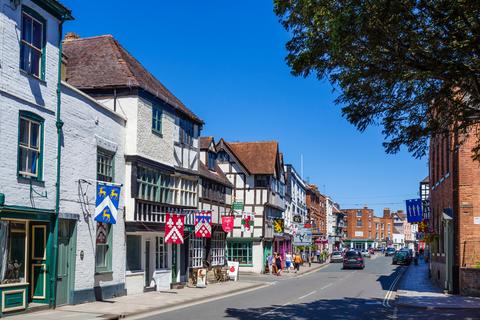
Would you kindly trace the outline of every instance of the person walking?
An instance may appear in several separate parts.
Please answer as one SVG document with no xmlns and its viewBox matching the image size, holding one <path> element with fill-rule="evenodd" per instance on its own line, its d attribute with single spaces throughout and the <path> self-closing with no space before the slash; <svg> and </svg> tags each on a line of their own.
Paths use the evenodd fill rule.
<svg viewBox="0 0 480 320">
<path fill-rule="evenodd" d="M 317 248 L 316 252 L 317 262 L 320 263 L 321 261 L 321 252 L 319 248 Z"/>
<path fill-rule="evenodd" d="M 281 275 L 282 269 L 282 260 L 279 254 L 276 255 L 275 263 L 277 271 L 276 275 L 279 276 Z"/>
<path fill-rule="evenodd" d="M 272 258 L 272 274 L 275 275 L 276 275 L 278 271 L 277 268 L 277 264 L 276 262 L 277 258 L 277 254 L 278 253 L 274 252 Z"/>
<path fill-rule="evenodd" d="M 267 264 L 269 269 L 268 269 L 270 274 L 273 273 L 273 268 L 272 270 L 273 264 L 273 259 L 274 259 L 272 254 L 271 251 L 267 257 Z"/>
<path fill-rule="evenodd" d="M 290 273 L 292 266 L 293 268 L 292 256 L 287 250 L 285 257 L 285 268 L 288 273 Z"/>
<path fill-rule="evenodd" d="M 295 255 L 294 259 L 293 263 L 294 262 L 295 273 L 299 272 L 300 268 L 300 263 L 301 265 L 302 261 L 301 255 L 297 252 Z"/>
</svg>

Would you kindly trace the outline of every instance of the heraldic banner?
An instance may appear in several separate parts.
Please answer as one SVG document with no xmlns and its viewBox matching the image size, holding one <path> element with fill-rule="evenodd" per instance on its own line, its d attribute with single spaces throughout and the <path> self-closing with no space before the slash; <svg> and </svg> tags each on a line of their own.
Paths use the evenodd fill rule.
<svg viewBox="0 0 480 320">
<path fill-rule="evenodd" d="M 228 233 L 232 231 L 233 231 L 234 223 L 234 216 L 222 216 L 222 228 L 224 232 Z"/>
<path fill-rule="evenodd" d="M 184 215 L 172 214 L 166 213 L 165 234 L 165 243 L 169 244 L 184 244 Z"/>
<path fill-rule="evenodd" d="M 94 216 L 94 220 L 99 222 L 112 224 L 116 224 L 117 219 L 119 202 L 120 192 L 120 186 L 106 185 L 107 184 L 98 183 L 96 193 L 96 203 Z"/>
<path fill-rule="evenodd" d="M 254 213 L 248 213 L 244 212 L 242 213 L 241 226 L 241 231 L 247 233 L 253 233 L 254 223 Z"/>
<path fill-rule="evenodd" d="M 274 219 L 273 222 L 274 233 L 279 234 L 283 234 L 284 232 L 284 219 Z"/>
<path fill-rule="evenodd" d="M 211 238 L 212 230 L 212 212 L 210 211 L 200 211 L 195 213 L 195 236 L 201 238 Z"/>
</svg>

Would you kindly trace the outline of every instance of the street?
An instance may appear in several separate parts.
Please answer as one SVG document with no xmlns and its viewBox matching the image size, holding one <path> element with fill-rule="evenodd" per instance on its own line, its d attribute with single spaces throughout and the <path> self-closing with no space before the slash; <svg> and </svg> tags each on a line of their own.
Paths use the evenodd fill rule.
<svg viewBox="0 0 480 320">
<path fill-rule="evenodd" d="M 296 278 L 281 278 L 272 277 L 272 281 L 268 287 L 246 293 L 159 314 L 153 314 L 140 319 L 222 319 L 226 318 L 241 319 L 316 319 L 321 318 L 332 319 L 446 319 L 454 316 L 460 319 L 479 319 L 478 311 L 472 310 L 468 312 L 459 310 L 445 312 L 445 310 L 423 310 L 415 308 L 395 308 L 393 301 L 386 301 L 392 284 L 398 277 L 403 267 L 391 265 L 391 258 L 381 256 L 367 261 L 365 270 L 342 270 L 342 263 L 328 265 L 317 272 Z"/>
</svg>

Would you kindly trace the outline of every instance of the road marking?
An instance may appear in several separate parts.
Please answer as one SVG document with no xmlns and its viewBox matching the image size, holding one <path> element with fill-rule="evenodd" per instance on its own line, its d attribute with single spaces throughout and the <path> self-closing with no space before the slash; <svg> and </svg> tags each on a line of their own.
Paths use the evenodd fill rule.
<svg viewBox="0 0 480 320">
<path fill-rule="evenodd" d="M 383 304 L 384 307 L 391 307 L 390 303 L 390 299 L 393 294 L 393 292 L 397 283 L 403 274 L 405 270 L 403 267 L 397 276 L 394 280 L 389 288 L 389 289 L 386 294 L 382 304 Z"/>
<path fill-rule="evenodd" d="M 397 320 L 398 318 L 398 308 L 395 306 L 393 311 L 392 320 Z"/>
<path fill-rule="evenodd" d="M 298 298 L 298 300 L 300 300 L 309 296 L 316 293 L 318 291 L 315 290 L 305 295 Z"/>
<path fill-rule="evenodd" d="M 289 302 L 288 302 L 284 304 L 269 311 L 262 314 L 260 315 L 263 316 L 273 313 L 277 310 L 283 307 L 290 305 L 293 301 Z"/>
<path fill-rule="evenodd" d="M 333 283 L 330 283 L 320 288 L 320 290 L 323 290 L 333 285 Z"/>
</svg>

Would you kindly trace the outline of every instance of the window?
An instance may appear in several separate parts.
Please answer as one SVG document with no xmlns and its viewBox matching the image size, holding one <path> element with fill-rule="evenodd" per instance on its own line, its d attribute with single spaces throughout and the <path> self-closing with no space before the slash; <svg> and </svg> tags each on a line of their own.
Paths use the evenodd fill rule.
<svg viewBox="0 0 480 320">
<path fill-rule="evenodd" d="M 42 176 L 41 174 L 43 155 L 42 149 L 43 141 L 43 119 L 34 114 L 27 112 L 21 112 L 19 121 L 18 164 L 18 174 L 24 177 L 29 177 L 41 180 Z"/>
<path fill-rule="evenodd" d="M 249 241 L 245 241 L 243 242 L 228 242 L 227 256 L 230 261 L 238 261 L 242 265 L 252 265 L 252 253 L 253 243 Z"/>
<path fill-rule="evenodd" d="M 211 245 L 211 250 L 212 260 L 211 265 L 214 266 L 223 266 L 225 263 L 225 244 L 226 246 L 225 239 L 225 233 L 220 231 L 221 232 L 214 232 L 212 236 Z"/>
<path fill-rule="evenodd" d="M 230 160 L 229 155 L 224 151 L 220 151 L 217 155 L 217 160 L 220 162 L 229 162 Z"/>
<path fill-rule="evenodd" d="M 114 178 L 114 154 L 104 149 L 98 148 L 97 151 L 97 180 L 102 181 L 109 182 L 113 182 Z"/>
<path fill-rule="evenodd" d="M 267 188 L 269 184 L 269 177 L 266 175 L 255 175 L 255 187 L 258 188 Z"/>
<path fill-rule="evenodd" d="M 203 238 L 190 237 L 189 242 L 189 254 L 190 260 L 189 258 L 190 267 L 195 268 L 202 268 L 203 266 L 203 261 L 205 258 L 205 239 Z"/>
<path fill-rule="evenodd" d="M 45 19 L 41 17 L 38 13 L 26 7 L 22 7 L 22 26 L 20 48 L 20 68 L 26 72 L 39 78 L 44 79 L 44 62 L 45 27 Z"/>
<path fill-rule="evenodd" d="M 362 212 L 363 211 L 359 210 L 356 212 L 356 216 L 358 217 L 362 217 Z"/>
<path fill-rule="evenodd" d="M 2 254 L 0 257 L 0 267 L 1 271 L 0 278 L 0 283 L 2 284 L 16 282 L 25 282 L 25 271 L 26 253 L 25 249 L 26 237 L 26 226 L 25 222 L 15 221 L 0 221 L 0 246 L 2 249 Z M 8 270 L 7 265 L 9 264 L 13 266 L 14 270 Z M 15 267 L 15 261 L 17 264 Z"/>
<path fill-rule="evenodd" d="M 111 247 L 112 241 L 111 228 L 111 224 L 97 222 L 96 239 L 96 258 L 95 260 L 96 272 L 110 272 L 112 267 L 112 252 Z"/>
<path fill-rule="evenodd" d="M 359 227 L 363 226 L 363 223 L 361 219 L 357 219 L 357 221 L 356 226 Z"/>
<path fill-rule="evenodd" d="M 162 132 L 162 117 L 163 113 L 160 107 L 158 106 L 153 106 L 152 109 L 152 131 L 161 134 Z"/>
<path fill-rule="evenodd" d="M 216 155 L 216 154 L 212 152 L 208 152 L 208 169 L 214 171 L 215 171 Z"/>
<path fill-rule="evenodd" d="M 164 241 L 164 237 L 156 237 L 156 245 L 155 249 L 156 261 L 156 268 L 157 270 L 161 269 L 165 269 L 167 268 L 167 264 L 168 258 L 167 260 L 168 254 L 167 247 Z"/>
<path fill-rule="evenodd" d="M 180 143 L 191 146 L 193 143 L 194 131 L 194 127 L 193 123 L 189 121 L 184 119 L 180 119 Z"/>
<path fill-rule="evenodd" d="M 126 264 L 126 269 L 129 271 L 136 271 L 141 270 L 141 236 L 133 235 L 127 235 L 127 239 L 126 241 L 127 245 Z"/>
</svg>

